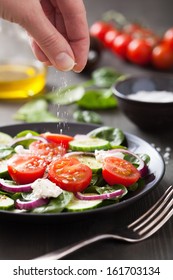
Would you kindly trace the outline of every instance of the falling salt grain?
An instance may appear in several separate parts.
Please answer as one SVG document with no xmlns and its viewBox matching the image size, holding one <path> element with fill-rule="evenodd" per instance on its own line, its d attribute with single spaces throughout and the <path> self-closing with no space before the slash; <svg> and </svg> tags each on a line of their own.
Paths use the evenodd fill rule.
<svg viewBox="0 0 173 280">
<path fill-rule="evenodd" d="M 170 158 L 170 154 L 167 152 L 165 152 L 163 156 L 165 159 L 169 159 Z"/>
<path fill-rule="evenodd" d="M 154 147 L 156 146 L 155 143 L 151 143 L 151 146 Z"/>
<path fill-rule="evenodd" d="M 166 147 L 165 150 L 167 152 L 171 152 L 171 147 Z"/>
<path fill-rule="evenodd" d="M 156 147 L 156 150 L 159 152 L 161 152 L 161 148 L 160 147 Z"/>
<path fill-rule="evenodd" d="M 169 162 L 171 155 L 171 146 L 170 148 L 169 146 L 165 148 L 164 153 L 162 153 L 163 158 L 166 165 L 170 163 Z M 160 147 L 156 147 L 155 143 L 151 143 L 151 146 L 156 149 L 160 154 L 162 150 Z"/>
</svg>

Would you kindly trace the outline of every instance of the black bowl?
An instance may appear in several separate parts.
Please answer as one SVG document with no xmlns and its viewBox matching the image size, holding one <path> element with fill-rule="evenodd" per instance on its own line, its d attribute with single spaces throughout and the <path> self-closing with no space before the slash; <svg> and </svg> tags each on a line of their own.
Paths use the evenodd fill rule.
<svg viewBox="0 0 173 280">
<path fill-rule="evenodd" d="M 134 94 L 140 91 L 147 91 L 149 95 L 153 91 L 164 91 L 173 92 L 173 78 L 168 76 L 160 75 L 151 75 L 149 76 L 135 76 L 127 77 L 118 81 L 113 88 L 113 91 L 118 101 L 119 107 L 126 116 L 135 124 L 139 127 L 145 129 L 153 130 L 158 129 L 166 129 L 172 127 L 173 123 L 173 101 L 161 102 L 160 100 L 149 102 L 151 101 L 142 101 L 135 99 L 131 99 L 129 95 L 133 93 Z"/>
</svg>

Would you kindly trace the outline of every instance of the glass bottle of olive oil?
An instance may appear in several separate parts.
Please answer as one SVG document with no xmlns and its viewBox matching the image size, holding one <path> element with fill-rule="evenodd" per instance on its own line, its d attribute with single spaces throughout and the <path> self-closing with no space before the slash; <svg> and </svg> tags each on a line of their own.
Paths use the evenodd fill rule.
<svg viewBox="0 0 173 280">
<path fill-rule="evenodd" d="M 47 73 L 46 67 L 34 57 L 25 31 L 18 25 L 4 20 L 0 20 L 0 45 L 1 43 L 0 52 L 0 99 L 23 99 L 34 96 L 42 91 L 45 86 Z"/>
</svg>

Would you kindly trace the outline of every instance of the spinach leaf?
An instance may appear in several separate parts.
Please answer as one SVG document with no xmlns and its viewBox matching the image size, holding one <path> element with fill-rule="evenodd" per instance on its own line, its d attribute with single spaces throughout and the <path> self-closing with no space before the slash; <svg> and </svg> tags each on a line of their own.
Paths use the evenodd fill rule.
<svg viewBox="0 0 173 280">
<path fill-rule="evenodd" d="M 8 145 L 12 140 L 12 138 L 9 134 L 1 132 L 0 133 L 0 146 Z"/>
<path fill-rule="evenodd" d="M 60 119 L 50 112 L 48 111 L 41 111 L 39 112 L 35 112 L 37 113 L 27 115 L 25 119 L 25 121 L 29 123 L 36 122 L 56 122 L 60 120 Z"/>
<path fill-rule="evenodd" d="M 41 214 L 42 213 L 57 213 L 62 212 L 68 203 L 69 203 L 73 196 L 73 194 L 69 192 L 63 191 L 62 195 L 61 193 L 57 198 L 51 198 L 50 202 L 46 205 L 41 206 L 36 208 L 31 211 L 33 213 Z"/>
<path fill-rule="evenodd" d="M 132 185 L 128 187 L 128 190 L 134 192 L 132 191 L 136 191 L 136 190 L 145 186 L 145 182 L 144 178 L 140 178 L 137 182 Z"/>
<path fill-rule="evenodd" d="M 122 74 L 116 72 L 115 69 L 108 67 L 101 67 L 103 68 L 96 69 L 96 70 L 92 72 L 92 78 L 94 82 L 95 85 L 99 87 L 103 87 L 107 88 L 111 87 Z"/>
<path fill-rule="evenodd" d="M 115 192 L 117 190 L 123 190 L 123 194 L 120 195 L 114 198 L 109 199 L 112 200 L 119 201 L 119 199 L 120 199 L 125 195 L 126 195 L 128 191 L 126 187 L 122 185 L 117 184 L 117 185 L 110 186 L 105 183 L 105 185 L 101 186 L 96 185 L 90 186 L 90 187 L 86 189 L 85 193 L 96 193 L 102 195 L 100 194 L 105 194 Z"/>
<path fill-rule="evenodd" d="M 25 122 L 26 117 L 31 114 L 34 114 L 41 111 L 46 111 L 48 108 L 48 103 L 43 99 L 32 99 L 34 100 L 29 101 L 22 106 L 17 112 L 14 117 L 16 118 L 14 119 L 20 120 L 24 120 Z"/>
<path fill-rule="evenodd" d="M 50 112 L 48 110 L 48 104 L 46 100 L 42 99 L 33 99 L 25 104 L 18 110 L 14 116 L 15 119 L 17 120 L 21 120 L 27 122 L 44 122 L 55 121 L 59 120 L 57 117 Z"/>
<path fill-rule="evenodd" d="M 113 96 L 112 91 L 111 89 L 92 89 L 87 91 L 86 91 L 82 98 L 77 102 L 78 106 L 82 107 L 82 108 L 94 110 L 99 109 L 104 109 L 113 108 L 117 107 L 117 101 L 115 97 Z"/>
<path fill-rule="evenodd" d="M 124 145 L 126 145 L 126 138 L 124 134 L 121 129 L 117 128 L 113 128 L 105 126 L 104 127 L 100 127 L 95 129 L 88 133 L 88 136 L 92 137 L 96 137 L 104 139 L 110 142 L 112 148 L 117 148 L 117 146 Z"/>
<path fill-rule="evenodd" d="M 135 156 L 128 154 L 127 153 L 124 157 L 124 159 L 125 159 L 130 162 L 137 167 L 139 166 L 139 162 L 138 158 L 135 157 Z M 148 164 L 150 160 L 150 157 L 146 154 L 138 154 L 138 156 L 146 163 L 144 164 Z"/>
<path fill-rule="evenodd" d="M 102 187 L 96 187 L 96 189 L 97 193 L 102 194 L 104 194 L 114 192 L 117 190 L 123 190 L 123 194 L 119 196 L 114 198 L 115 199 L 122 197 L 128 192 L 126 187 L 122 185 L 117 184 L 117 185 L 112 186 L 106 185 Z"/>
<path fill-rule="evenodd" d="M 85 92 L 84 87 L 80 86 L 77 86 L 76 85 L 72 86 L 66 87 L 55 92 L 50 93 L 46 95 L 46 99 L 50 102 L 54 104 L 67 105 L 71 104 L 79 100 L 80 100 L 84 93 Z"/>
<path fill-rule="evenodd" d="M 100 115 L 92 111 L 82 110 L 84 111 L 80 110 L 78 110 L 74 112 L 73 115 L 74 120 L 75 120 L 79 122 L 90 123 L 101 124 L 102 122 Z"/>
</svg>

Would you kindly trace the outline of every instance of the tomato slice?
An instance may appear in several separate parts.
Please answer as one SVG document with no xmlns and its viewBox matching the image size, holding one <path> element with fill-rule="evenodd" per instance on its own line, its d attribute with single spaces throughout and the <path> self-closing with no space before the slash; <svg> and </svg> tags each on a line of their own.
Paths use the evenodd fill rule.
<svg viewBox="0 0 173 280">
<path fill-rule="evenodd" d="M 15 154 L 9 159 L 8 164 L 8 171 L 13 180 L 18 184 L 26 184 L 34 182 L 37 179 L 43 177 L 46 167 L 45 161 L 39 157 L 35 155 L 21 155 Z"/>
<path fill-rule="evenodd" d="M 103 162 L 103 166 L 102 173 L 103 177 L 108 184 L 111 185 L 117 184 L 121 184 L 127 187 L 137 182 L 140 177 L 140 174 L 138 170 L 129 162 L 123 159 L 114 157 L 106 157 Z"/>
<path fill-rule="evenodd" d="M 44 143 L 39 141 L 33 141 L 29 146 L 29 150 L 34 154 L 43 158 L 49 163 L 53 160 L 63 156 L 66 152 L 66 148 L 64 146 L 60 145 L 57 144 L 52 142 L 48 143 Z"/>
<path fill-rule="evenodd" d="M 74 158 L 62 158 L 53 162 L 49 165 L 48 173 L 48 177 L 51 181 L 55 183 L 62 189 L 71 192 L 80 192 L 82 191 L 89 186 L 92 176 L 92 170 L 86 165 L 81 163 L 78 159 Z"/>
<path fill-rule="evenodd" d="M 73 140 L 74 138 L 74 137 L 67 135 L 63 134 L 59 134 L 46 132 L 46 133 L 40 135 L 49 141 L 50 142 L 51 142 L 61 145 L 66 149 L 70 148 L 69 147 L 69 142 Z"/>
</svg>

